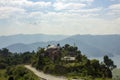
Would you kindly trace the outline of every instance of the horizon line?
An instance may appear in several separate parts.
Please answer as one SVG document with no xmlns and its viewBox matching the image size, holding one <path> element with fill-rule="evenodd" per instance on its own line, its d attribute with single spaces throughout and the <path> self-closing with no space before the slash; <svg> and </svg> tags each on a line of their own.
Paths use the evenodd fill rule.
<svg viewBox="0 0 120 80">
<path fill-rule="evenodd" d="M 53 34 L 41 33 L 18 33 L 16 34 L 6 34 L 0 35 L 0 37 L 10 36 L 21 35 L 44 35 L 57 36 L 69 36 L 82 35 L 94 35 L 92 36 L 97 35 L 120 35 L 120 34 L 113 33 L 109 34 Z"/>
</svg>

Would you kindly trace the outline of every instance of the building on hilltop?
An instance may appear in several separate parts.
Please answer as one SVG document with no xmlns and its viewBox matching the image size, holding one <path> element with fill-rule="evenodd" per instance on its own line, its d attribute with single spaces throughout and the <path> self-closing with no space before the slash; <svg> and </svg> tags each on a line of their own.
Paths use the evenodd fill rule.
<svg viewBox="0 0 120 80">
<path fill-rule="evenodd" d="M 77 54 L 76 55 L 75 51 L 71 51 L 71 50 L 66 54 L 68 55 L 62 56 L 62 51 L 60 50 L 64 49 L 64 47 L 60 47 L 60 45 L 50 45 L 46 47 L 45 50 L 45 55 L 49 57 L 54 61 L 58 59 L 59 58 L 61 59 L 59 60 L 68 61 L 75 61 L 75 58 Z"/>
<path fill-rule="evenodd" d="M 61 56 L 60 47 L 61 46 L 51 45 L 46 48 L 45 49 L 45 55 L 51 58 L 53 61 L 60 56 Z"/>
</svg>

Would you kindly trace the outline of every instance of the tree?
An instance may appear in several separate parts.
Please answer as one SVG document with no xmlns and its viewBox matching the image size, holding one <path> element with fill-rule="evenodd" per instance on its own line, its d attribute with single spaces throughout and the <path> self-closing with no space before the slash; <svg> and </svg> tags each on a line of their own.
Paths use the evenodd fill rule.
<svg viewBox="0 0 120 80">
<path fill-rule="evenodd" d="M 69 44 L 65 44 L 65 48 L 66 50 L 71 46 Z"/>
<path fill-rule="evenodd" d="M 81 53 L 77 55 L 76 58 L 77 62 L 81 62 L 82 61 L 82 57 Z"/>
<path fill-rule="evenodd" d="M 21 55 L 22 61 L 22 63 L 31 63 L 33 54 L 29 52 L 25 52 Z"/>
<path fill-rule="evenodd" d="M 44 59 L 42 55 L 39 55 L 38 61 L 37 64 L 37 69 L 38 69 L 42 70 L 45 64 L 44 65 L 44 60 L 42 59 Z"/>
<path fill-rule="evenodd" d="M 94 59 L 92 60 L 91 61 L 91 65 L 97 70 L 98 69 L 100 65 L 98 60 Z"/>
<path fill-rule="evenodd" d="M 104 62 L 107 67 L 112 70 L 112 69 L 116 68 L 116 64 L 115 66 L 114 63 L 106 54 L 104 57 Z"/>
<path fill-rule="evenodd" d="M 41 49 L 37 51 L 37 56 L 38 60 L 37 61 L 36 68 L 42 70 L 46 63 L 47 62 L 49 61 L 47 57 L 46 55 L 45 57 L 45 52 L 44 48 L 41 48 Z"/>
<path fill-rule="evenodd" d="M 58 42 L 57 46 L 60 47 L 60 44 Z"/>
<path fill-rule="evenodd" d="M 1 55 L 1 56 L 5 57 L 9 57 L 11 54 L 7 48 L 4 48 L 0 51 Z"/>
</svg>

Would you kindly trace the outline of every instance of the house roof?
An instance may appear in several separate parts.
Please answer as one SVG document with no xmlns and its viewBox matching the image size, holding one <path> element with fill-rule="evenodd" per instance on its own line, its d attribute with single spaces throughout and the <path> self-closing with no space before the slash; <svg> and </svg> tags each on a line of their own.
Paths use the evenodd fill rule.
<svg viewBox="0 0 120 80">
<path fill-rule="evenodd" d="M 51 45 L 46 49 L 49 49 L 54 48 L 52 49 L 57 48 L 59 48 L 55 45 Z"/>
<path fill-rule="evenodd" d="M 59 47 L 55 45 L 52 45 L 48 46 L 46 49 L 45 47 L 45 51 L 49 49 L 54 49 L 59 48 Z"/>
</svg>

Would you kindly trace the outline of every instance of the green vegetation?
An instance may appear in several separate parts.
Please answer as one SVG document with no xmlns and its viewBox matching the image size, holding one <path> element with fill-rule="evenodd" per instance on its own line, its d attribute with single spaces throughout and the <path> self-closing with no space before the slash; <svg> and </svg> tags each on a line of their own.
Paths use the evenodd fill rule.
<svg viewBox="0 0 120 80">
<path fill-rule="evenodd" d="M 16 54 L 18 53 L 13 53 L 9 52 L 9 50 L 5 48 L 4 47 L 1 51 L 0 49 L 0 69 L 4 69 L 8 67 L 9 66 L 21 64 L 30 64 L 32 61 L 33 55 L 36 53 L 32 52 L 28 52 L 22 53 Z"/>
<path fill-rule="evenodd" d="M 120 80 L 120 69 L 113 69 L 112 74 L 113 72 L 113 76 L 112 80 Z"/>
<path fill-rule="evenodd" d="M 36 69 L 43 71 L 43 72 L 55 75 L 63 76 L 75 78 L 79 78 L 81 77 L 88 78 L 92 80 L 92 79 L 96 79 L 98 80 L 103 78 L 105 80 L 105 79 L 109 79 L 110 78 L 111 80 L 112 76 L 111 68 L 112 67 L 112 70 L 114 68 L 116 68 L 111 66 L 115 66 L 113 63 L 113 62 L 107 55 L 107 61 L 105 57 L 103 58 L 104 60 L 103 64 L 99 62 L 99 61 L 95 59 L 91 60 L 86 57 L 86 56 L 81 54 L 81 50 L 80 52 L 76 46 L 71 46 L 68 44 L 65 45 L 63 47 L 59 47 L 60 45 L 55 48 L 56 47 L 50 48 L 49 47 L 46 49 L 42 48 L 39 50 L 38 51 L 36 55 L 36 62 L 35 60 L 32 64 L 32 66 L 36 67 Z M 108 62 L 110 62 L 111 60 L 112 64 Z M 109 63 L 109 66 L 106 64 Z M 86 80 L 88 80 L 87 78 Z"/>
<path fill-rule="evenodd" d="M 4 69 L 0 70 L 0 80 L 7 80 L 8 76 L 6 75 L 6 71 L 7 70 Z"/>
<path fill-rule="evenodd" d="M 33 73 L 22 66 L 19 65 L 30 64 L 32 64 L 32 66 L 39 70 L 43 71 L 45 73 L 51 74 L 59 76 L 65 76 L 71 79 L 72 78 L 82 78 L 85 80 L 111 80 L 112 76 L 112 74 L 111 70 L 115 68 L 116 67 L 114 64 L 114 63 L 107 55 L 103 57 L 104 61 L 105 62 L 100 63 L 99 60 L 94 59 L 92 60 L 88 59 L 87 56 L 83 55 L 79 49 L 75 46 L 71 46 L 68 44 L 65 45 L 61 47 L 59 43 L 57 46 L 50 46 L 50 45 L 46 48 L 41 48 L 36 52 L 33 51 L 33 52 L 16 53 L 10 53 L 8 49 L 4 48 L 0 50 L 0 80 L 38 80 L 39 78 L 33 74 Z"/>
<path fill-rule="evenodd" d="M 32 73 L 34 72 L 29 71 L 29 70 L 22 66 L 17 66 L 15 67 L 8 67 L 6 71 L 6 73 L 9 77 L 8 80 L 40 80 L 37 76 Z"/>
<path fill-rule="evenodd" d="M 109 70 L 110 68 L 111 70 L 117 67 L 115 66 L 117 65 L 114 65 L 113 61 L 110 59 L 109 58 L 106 54 L 104 57 L 104 63 L 105 63 L 108 68 L 109 66 Z"/>
<path fill-rule="evenodd" d="M 8 49 L 4 48 L 1 50 L 0 51 L 0 80 L 38 80 L 40 79 L 31 72 L 22 66 L 17 66 L 19 65 L 26 64 L 30 64 L 32 60 L 34 54 L 36 53 L 32 52 L 33 53 L 27 52 L 19 54 L 15 53 L 14 54 L 10 52 L 9 51 Z"/>
<path fill-rule="evenodd" d="M 20 65 L 16 66 L 7 67 L 6 71 L 4 68 L 4 70 L 0 70 L 0 80 L 40 80 L 40 78 L 39 78 L 35 75 L 33 75 L 35 74 L 24 67 Z"/>
</svg>

